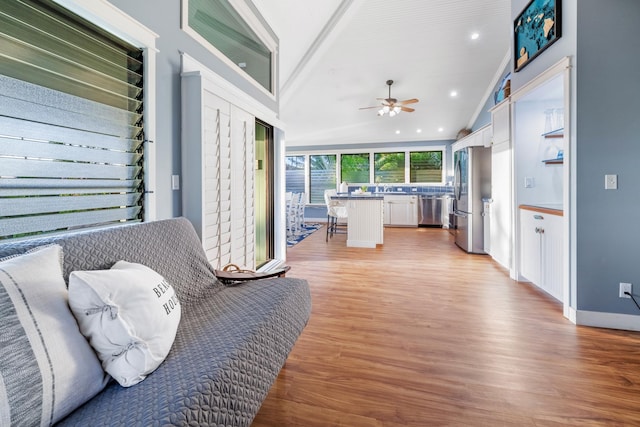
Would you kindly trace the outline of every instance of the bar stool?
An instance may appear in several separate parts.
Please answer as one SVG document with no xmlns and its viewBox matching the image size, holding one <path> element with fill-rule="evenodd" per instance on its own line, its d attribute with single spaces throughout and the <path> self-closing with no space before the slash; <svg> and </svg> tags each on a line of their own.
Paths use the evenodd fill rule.
<svg viewBox="0 0 640 427">
<path fill-rule="evenodd" d="M 337 191 L 334 189 L 329 189 L 324 191 L 324 196 L 327 209 L 327 221 L 326 242 L 328 242 L 329 237 L 333 237 L 333 234 L 346 233 L 346 221 L 348 216 L 347 207 L 341 202 L 337 200 L 332 200 L 331 197 L 337 195 Z"/>
</svg>

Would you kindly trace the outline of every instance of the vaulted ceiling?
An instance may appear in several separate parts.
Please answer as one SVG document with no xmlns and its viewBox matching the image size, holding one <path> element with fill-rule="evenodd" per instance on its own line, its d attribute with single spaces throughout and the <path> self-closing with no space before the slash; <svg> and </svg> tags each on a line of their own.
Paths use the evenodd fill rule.
<svg viewBox="0 0 640 427">
<path fill-rule="evenodd" d="M 280 118 L 285 123 L 286 146 L 297 146 L 454 139 L 459 129 L 472 126 L 488 96 L 493 96 L 493 89 L 509 59 L 510 37 L 510 0 L 252 0 L 280 39 Z M 379 105 L 377 98 L 386 98 L 388 94 L 387 79 L 395 80 L 390 94 L 399 100 L 418 98 L 414 113 L 404 112 L 395 117 L 378 117 L 376 109 L 359 110 L 363 107 Z"/>
</svg>

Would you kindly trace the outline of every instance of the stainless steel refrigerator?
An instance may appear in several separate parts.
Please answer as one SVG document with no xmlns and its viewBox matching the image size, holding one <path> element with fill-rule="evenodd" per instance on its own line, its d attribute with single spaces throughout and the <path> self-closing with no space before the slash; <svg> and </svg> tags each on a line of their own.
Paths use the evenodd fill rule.
<svg viewBox="0 0 640 427">
<path fill-rule="evenodd" d="M 482 254 L 486 253 L 484 249 L 483 198 L 491 198 L 491 148 L 477 146 L 475 147 L 468 147 L 454 152 L 454 213 L 456 222 L 455 231 L 455 242 L 462 249 L 470 253 L 477 253 Z"/>
</svg>

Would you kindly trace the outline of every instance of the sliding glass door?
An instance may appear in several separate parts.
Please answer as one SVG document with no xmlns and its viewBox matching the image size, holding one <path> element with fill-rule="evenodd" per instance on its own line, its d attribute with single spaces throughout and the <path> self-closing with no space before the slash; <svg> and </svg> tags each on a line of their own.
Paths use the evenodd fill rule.
<svg viewBox="0 0 640 427">
<path fill-rule="evenodd" d="M 274 164 L 273 153 L 273 128 L 265 123 L 256 120 L 255 131 L 255 234 L 255 242 L 256 266 L 258 267 L 274 258 L 274 185 L 273 183 L 274 179 L 273 168 Z"/>
</svg>

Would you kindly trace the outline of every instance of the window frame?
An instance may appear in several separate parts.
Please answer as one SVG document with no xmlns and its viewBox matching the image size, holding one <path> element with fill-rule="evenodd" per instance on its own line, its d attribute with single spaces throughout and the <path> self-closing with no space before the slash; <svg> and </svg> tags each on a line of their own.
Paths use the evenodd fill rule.
<svg viewBox="0 0 640 427">
<path fill-rule="evenodd" d="M 157 219 L 156 172 L 156 151 L 154 142 L 157 134 L 156 101 L 156 55 L 158 51 L 156 47 L 157 34 L 106 0 L 53 0 L 55 2 L 125 41 L 142 49 L 144 62 L 143 75 L 144 82 L 143 91 L 143 112 L 145 119 L 144 165 L 143 163 L 145 188 L 144 209 L 144 221 L 153 221 Z"/>
<path fill-rule="evenodd" d="M 369 170 L 369 183 L 348 183 L 355 185 L 376 185 L 374 181 L 375 153 L 388 153 L 401 152 L 405 153 L 405 180 L 401 183 L 386 183 L 392 186 L 446 186 L 448 157 L 447 154 L 447 145 L 443 144 L 436 145 L 424 145 L 378 148 L 375 149 L 367 148 L 360 149 L 356 148 L 336 150 L 303 150 L 287 151 L 284 156 L 305 156 L 305 191 L 307 199 L 306 203 L 311 206 L 318 206 L 322 205 L 310 203 L 310 168 L 309 157 L 312 155 L 336 155 L 336 182 L 339 183 L 343 182 L 341 175 L 341 158 L 342 154 L 369 154 L 370 169 Z M 424 152 L 426 151 L 442 151 L 442 162 L 441 181 L 437 182 L 410 182 L 410 152 Z M 384 185 L 384 182 L 378 185 Z"/>
<path fill-rule="evenodd" d="M 432 182 L 418 181 L 415 182 L 411 181 L 411 154 L 415 153 L 434 152 L 442 152 L 440 163 L 441 163 L 440 170 L 441 176 L 441 180 L 440 182 L 441 184 L 445 169 L 446 162 L 445 164 L 445 154 L 446 154 L 445 150 L 411 150 L 407 152 L 408 156 L 408 160 L 406 159 L 409 169 L 408 178 L 410 184 L 421 184 L 423 185 L 428 184 L 432 184 Z"/>
<path fill-rule="evenodd" d="M 272 100 L 276 102 L 278 89 L 276 76 L 278 71 L 278 42 L 269 32 L 265 25 L 263 25 L 258 17 L 250 7 L 244 2 L 240 0 L 227 0 L 229 3 L 255 33 L 270 51 L 272 56 L 271 61 L 271 91 L 268 90 L 196 31 L 190 27 L 188 22 L 189 16 L 189 0 L 181 0 L 181 29 L 219 59 L 232 69 L 240 76 L 249 83 Z"/>
</svg>

